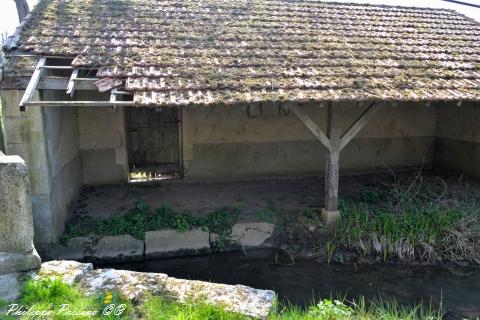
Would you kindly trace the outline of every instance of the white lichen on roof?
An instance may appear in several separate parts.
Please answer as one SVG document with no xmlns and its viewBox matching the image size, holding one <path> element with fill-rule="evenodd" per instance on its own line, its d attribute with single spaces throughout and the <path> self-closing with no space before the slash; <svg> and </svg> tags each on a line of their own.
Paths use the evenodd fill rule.
<svg viewBox="0 0 480 320">
<path fill-rule="evenodd" d="M 126 90 L 134 91 L 136 103 L 146 105 L 232 103 L 257 101 L 420 100 L 480 100 L 480 24 L 451 10 L 397 7 L 287 0 L 252 0 L 234 1 L 212 0 L 44 0 L 36 7 L 32 18 L 21 35 L 18 49 L 38 54 L 72 56 L 74 66 L 99 67 L 98 77 L 113 76 L 124 78 Z"/>
</svg>

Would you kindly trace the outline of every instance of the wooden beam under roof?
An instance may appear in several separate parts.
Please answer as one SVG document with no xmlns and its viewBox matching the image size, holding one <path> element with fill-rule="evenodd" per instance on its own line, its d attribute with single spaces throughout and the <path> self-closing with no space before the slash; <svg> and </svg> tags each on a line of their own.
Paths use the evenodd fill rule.
<svg viewBox="0 0 480 320">
<path fill-rule="evenodd" d="M 21 111 L 25 111 L 26 105 L 31 99 L 36 89 L 40 79 L 42 71 L 42 68 L 45 64 L 46 59 L 45 57 L 41 57 L 36 67 L 28 84 L 24 94 L 19 105 Z"/>
<path fill-rule="evenodd" d="M 43 90 L 66 90 L 69 83 L 70 79 L 66 77 L 46 76 L 40 79 L 36 89 Z M 5 76 L 0 83 L 0 90 L 25 90 L 30 80 L 30 77 L 24 76 L 18 76 L 14 77 L 10 76 Z M 83 81 L 77 77 L 75 85 L 75 90 L 92 90 L 97 91 L 97 87 L 94 85 L 93 81 Z"/>
<path fill-rule="evenodd" d="M 75 89 L 75 79 L 79 78 L 78 77 L 79 70 L 74 68 L 70 77 L 66 92 L 67 95 L 70 95 L 70 97 L 73 97 Z"/>
<path fill-rule="evenodd" d="M 86 106 L 100 107 L 127 106 L 134 106 L 134 101 L 113 101 L 115 102 L 109 101 L 78 101 L 72 100 L 70 101 L 31 101 L 26 103 L 26 106 L 77 106 L 81 107 Z"/>
</svg>

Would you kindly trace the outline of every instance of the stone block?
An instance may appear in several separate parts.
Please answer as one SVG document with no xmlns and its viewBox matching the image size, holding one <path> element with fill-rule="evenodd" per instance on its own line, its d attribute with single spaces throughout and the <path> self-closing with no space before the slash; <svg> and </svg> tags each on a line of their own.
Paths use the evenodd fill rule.
<svg viewBox="0 0 480 320">
<path fill-rule="evenodd" d="M 42 264 L 38 276 L 41 278 L 60 278 L 64 282 L 71 285 L 81 280 L 94 269 L 92 263 L 80 263 L 75 261 L 63 260 L 54 260 Z"/>
<path fill-rule="evenodd" d="M 67 244 L 60 244 L 56 246 L 56 259 L 73 260 L 80 260 L 85 258 L 85 252 L 92 246 L 93 240 L 87 237 L 75 237 L 68 240 Z"/>
<path fill-rule="evenodd" d="M 35 250 L 32 252 L 26 253 L 0 252 L 0 275 L 2 275 L 24 271 L 28 271 L 40 268 L 41 262 L 40 258 Z"/>
<path fill-rule="evenodd" d="M 232 239 L 238 242 L 241 246 L 246 247 L 272 246 L 266 241 L 272 236 L 274 229 L 274 225 L 270 223 L 264 222 L 240 222 L 233 226 L 231 235 Z"/>
<path fill-rule="evenodd" d="M 137 239 L 130 235 L 122 235 L 118 236 L 102 236 L 99 240 L 91 249 L 86 251 L 85 256 L 94 260 L 103 261 L 114 261 L 129 260 L 140 259 L 143 257 L 144 249 L 144 241 Z"/>
<path fill-rule="evenodd" d="M 206 253 L 210 251 L 209 233 L 198 229 L 188 230 L 190 231 L 181 232 L 174 230 L 166 230 L 150 231 L 146 233 L 145 240 L 145 253 L 146 257 L 170 256 L 177 255 L 185 255 L 199 253 Z"/>
<path fill-rule="evenodd" d="M 31 203 L 30 188 L 26 166 L 24 161 L 18 156 L 6 156 L 0 153 L 0 251 L 13 252 L 22 252 L 27 253 L 33 251 L 33 224 Z"/>
</svg>

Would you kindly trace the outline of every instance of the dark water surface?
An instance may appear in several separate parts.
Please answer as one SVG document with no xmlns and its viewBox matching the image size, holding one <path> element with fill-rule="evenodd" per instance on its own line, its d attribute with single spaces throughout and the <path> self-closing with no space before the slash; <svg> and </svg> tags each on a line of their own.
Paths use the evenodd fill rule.
<svg viewBox="0 0 480 320">
<path fill-rule="evenodd" d="M 289 265 L 289 260 L 284 257 L 280 259 L 284 264 L 275 264 L 274 251 L 270 250 L 247 251 L 247 256 L 242 252 L 231 252 L 203 256 L 161 259 L 137 262 L 103 265 L 98 266 L 137 271 L 165 273 L 173 277 L 231 284 L 241 284 L 262 289 L 272 289 L 283 299 L 287 299 L 292 303 L 300 305 L 308 304 L 314 297 L 336 297 L 340 294 L 348 299 L 358 299 L 359 295 L 371 299 L 381 295 L 384 300 L 395 299 L 402 304 L 424 303 L 438 306 L 442 300 L 449 319 L 460 319 L 464 316 L 475 317 L 480 316 L 480 273 L 476 270 L 458 270 L 453 272 L 441 267 L 385 265 L 365 265 L 357 267 L 350 265 L 329 265 L 307 260 L 296 260 L 294 265 Z"/>
</svg>

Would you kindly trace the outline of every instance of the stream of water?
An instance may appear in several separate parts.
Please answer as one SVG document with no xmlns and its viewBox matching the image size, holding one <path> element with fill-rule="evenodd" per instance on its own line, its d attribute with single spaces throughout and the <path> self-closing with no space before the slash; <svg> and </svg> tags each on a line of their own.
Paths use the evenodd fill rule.
<svg viewBox="0 0 480 320">
<path fill-rule="evenodd" d="M 410 305 L 421 302 L 437 307 L 442 303 L 449 319 L 460 319 L 464 317 L 480 317 L 480 272 L 474 269 L 450 270 L 441 267 L 389 265 L 329 265 L 308 260 L 296 260 L 294 265 L 284 257 L 280 259 L 283 263 L 275 263 L 274 250 L 249 250 L 246 255 L 242 252 L 231 252 L 200 256 L 151 260 L 98 266 L 137 271 L 165 273 L 173 277 L 231 284 L 241 284 L 257 288 L 274 290 L 281 299 L 285 299 L 296 305 L 306 305 L 315 297 L 344 296 L 351 301 L 363 296 L 368 299 L 381 297 L 385 300 L 394 299 L 402 304 Z"/>
</svg>

